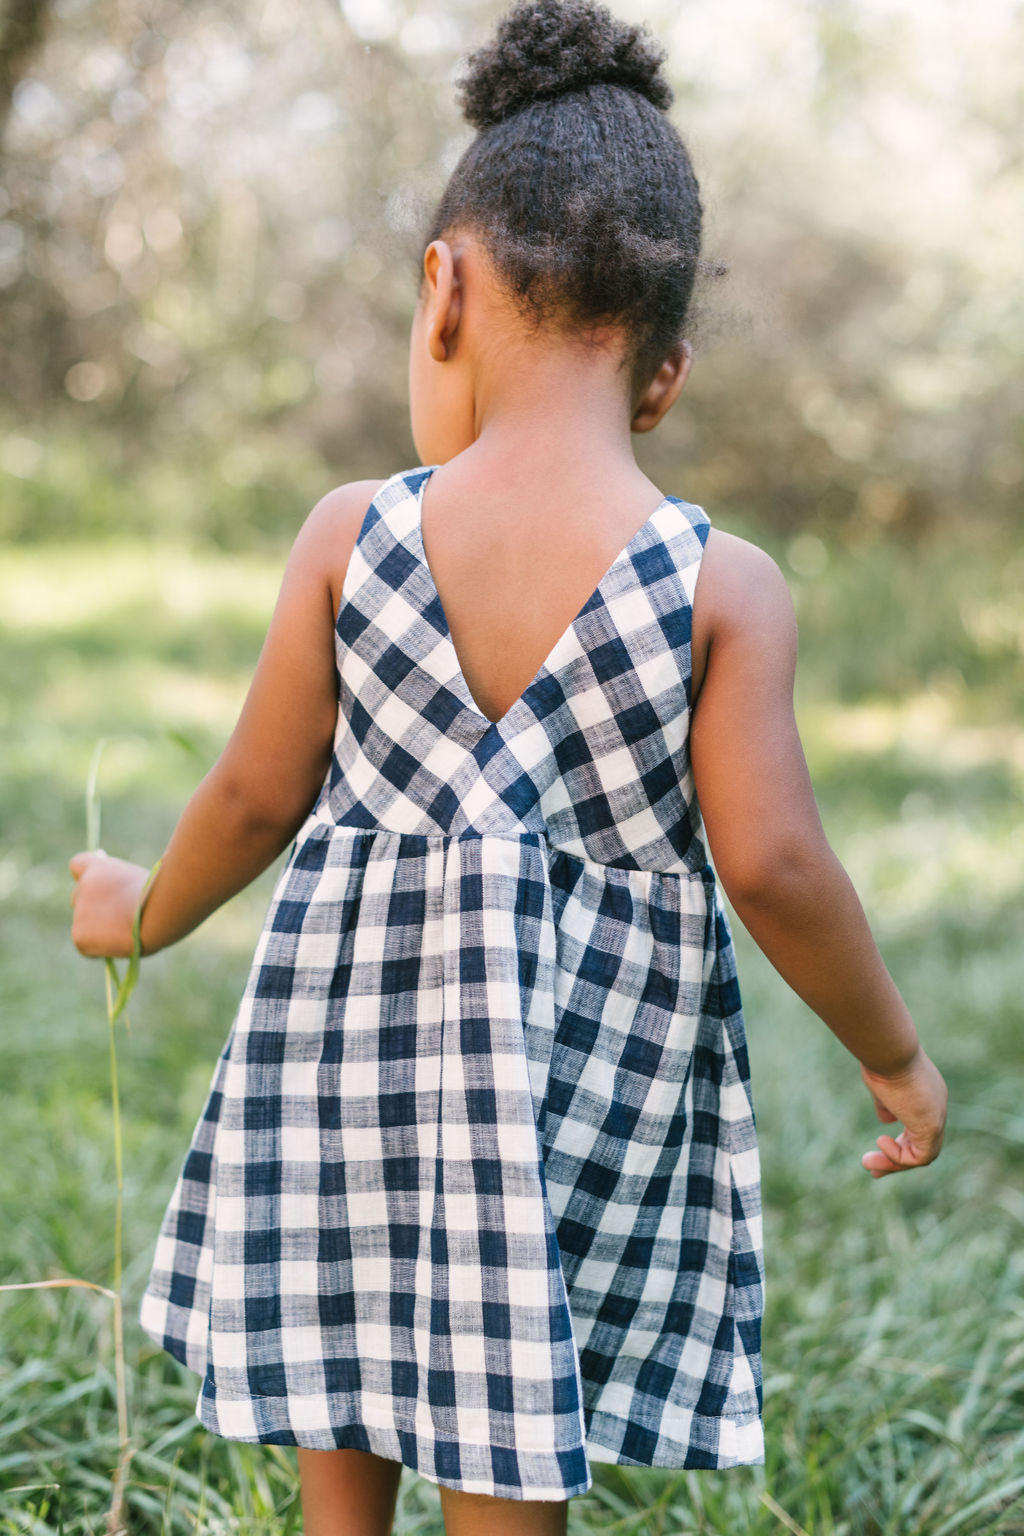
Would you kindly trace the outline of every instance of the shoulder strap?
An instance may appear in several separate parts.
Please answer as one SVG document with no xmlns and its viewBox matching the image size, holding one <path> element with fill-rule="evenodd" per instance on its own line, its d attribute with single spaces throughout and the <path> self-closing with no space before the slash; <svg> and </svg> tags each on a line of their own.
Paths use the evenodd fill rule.
<svg viewBox="0 0 1024 1536">
<path fill-rule="evenodd" d="M 366 510 L 349 561 L 342 587 L 340 609 L 354 600 L 378 570 L 392 588 L 398 584 L 399 571 L 380 571 L 382 563 L 399 543 L 389 520 L 389 514 L 415 495 L 426 471 L 417 468 L 393 473 L 378 489 Z"/>
</svg>

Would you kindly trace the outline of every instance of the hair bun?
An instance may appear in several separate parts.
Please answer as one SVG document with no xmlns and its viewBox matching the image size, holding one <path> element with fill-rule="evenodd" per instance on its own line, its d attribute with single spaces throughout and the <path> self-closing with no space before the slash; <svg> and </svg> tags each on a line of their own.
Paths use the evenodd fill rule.
<svg viewBox="0 0 1024 1536">
<path fill-rule="evenodd" d="M 596 84 L 615 84 L 638 92 L 663 111 L 672 103 L 673 93 L 660 68 L 668 54 L 643 27 L 622 22 L 594 0 L 519 0 L 500 21 L 493 41 L 469 55 L 466 71 L 458 81 L 460 106 L 469 124 L 482 131 L 532 103 Z"/>
</svg>

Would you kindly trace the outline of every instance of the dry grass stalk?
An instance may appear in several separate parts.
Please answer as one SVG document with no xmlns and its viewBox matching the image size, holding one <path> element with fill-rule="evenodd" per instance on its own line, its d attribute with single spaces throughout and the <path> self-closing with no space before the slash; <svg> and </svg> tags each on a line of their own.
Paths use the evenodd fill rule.
<svg viewBox="0 0 1024 1536">
<path fill-rule="evenodd" d="M 0 1292 L 54 1288 L 85 1288 L 106 1296 L 112 1301 L 119 1453 L 113 1477 L 112 1496 L 106 1519 L 106 1536 L 129 1536 L 125 1508 L 125 1490 L 134 1447 L 130 1438 L 123 1326 L 122 1270 L 123 1266 L 123 1160 L 115 1024 L 125 1009 L 137 980 L 140 960 L 140 929 L 142 905 L 160 866 L 159 860 L 148 875 L 133 926 L 133 952 L 122 979 L 112 958 L 104 959 L 110 1064 L 112 1116 L 116 1179 L 113 1279 L 112 1287 L 73 1277 L 0 1285 Z M 87 848 L 94 851 L 100 844 L 100 807 L 96 789 L 99 765 L 107 739 L 101 738 L 94 749 L 86 789 Z"/>
</svg>

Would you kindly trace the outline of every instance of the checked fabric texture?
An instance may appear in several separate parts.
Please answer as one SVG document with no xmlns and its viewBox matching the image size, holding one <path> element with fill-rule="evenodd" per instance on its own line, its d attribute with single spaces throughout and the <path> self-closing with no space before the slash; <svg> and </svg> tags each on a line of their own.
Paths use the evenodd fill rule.
<svg viewBox="0 0 1024 1536">
<path fill-rule="evenodd" d="M 139 1317 L 151 1338 L 203 1378 L 195 1412 L 211 1432 L 239 1441 L 374 1451 L 448 1487 L 514 1499 L 566 1499 L 591 1487 L 590 1461 L 672 1468 L 721 1468 L 764 1461 L 760 1342 L 763 1278 L 759 1166 L 746 1044 L 729 930 L 706 854 L 688 757 L 691 604 L 709 522 L 701 509 L 668 495 L 619 554 L 522 695 L 497 723 L 478 710 L 462 674 L 424 551 L 419 514 L 431 467 L 391 476 L 369 506 L 347 571 L 336 625 L 339 713 L 331 770 L 276 885 L 247 985 L 163 1222 Z"/>
</svg>

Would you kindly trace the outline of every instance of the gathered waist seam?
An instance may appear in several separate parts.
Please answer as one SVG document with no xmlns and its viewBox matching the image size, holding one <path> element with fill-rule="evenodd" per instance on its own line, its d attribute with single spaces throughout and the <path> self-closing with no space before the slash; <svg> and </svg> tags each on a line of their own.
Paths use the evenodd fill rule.
<svg viewBox="0 0 1024 1536">
<path fill-rule="evenodd" d="M 546 849 L 550 856 L 559 855 L 582 864 L 588 864 L 597 868 L 621 870 L 626 873 L 654 874 L 686 880 L 702 880 L 706 883 L 714 883 L 714 874 L 709 861 L 696 868 L 656 869 L 643 866 L 605 863 L 550 842 L 547 832 L 528 830 L 493 830 L 465 829 L 456 833 L 432 832 L 413 832 L 378 825 L 367 827 L 352 823 L 329 821 L 312 815 L 297 836 L 296 842 L 300 843 L 319 830 L 328 835 L 338 832 L 348 833 L 353 838 L 375 839 L 384 836 L 404 842 L 410 846 L 446 845 L 454 841 L 497 839 L 518 843 L 527 842 Z"/>
</svg>

